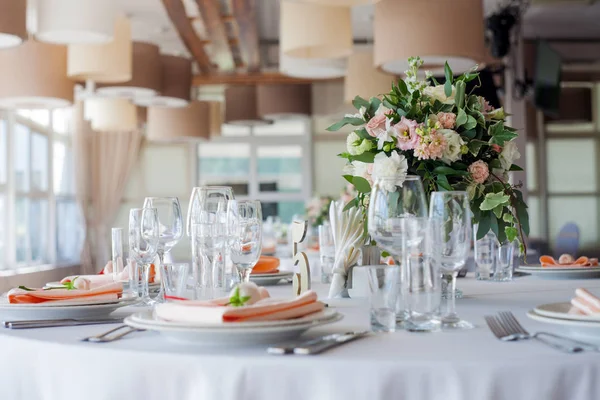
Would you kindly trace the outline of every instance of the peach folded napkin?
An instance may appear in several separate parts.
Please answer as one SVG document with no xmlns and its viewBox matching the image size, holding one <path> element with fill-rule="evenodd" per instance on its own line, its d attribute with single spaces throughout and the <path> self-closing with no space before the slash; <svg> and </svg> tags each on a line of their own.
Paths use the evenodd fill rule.
<svg viewBox="0 0 600 400">
<path fill-rule="evenodd" d="M 11 289 L 8 293 L 8 300 L 10 304 L 39 303 L 54 301 L 60 301 L 66 304 L 70 301 L 78 301 L 83 299 L 88 300 L 115 300 L 119 298 L 122 293 L 122 284 L 117 282 L 108 284 L 103 286 L 91 289 L 41 289 L 27 290 L 20 288 Z"/>
<path fill-rule="evenodd" d="M 570 313 L 588 315 L 600 314 L 600 299 L 587 290 L 582 288 L 578 288 L 575 292 L 576 297 L 571 300 L 572 309 Z"/>
<path fill-rule="evenodd" d="M 275 257 L 269 256 L 260 256 L 259 260 L 252 270 L 251 274 L 255 275 L 258 274 L 270 274 L 279 272 L 278 268 L 280 264 L 280 259 Z"/>
<path fill-rule="evenodd" d="M 158 318 L 169 321 L 196 324 L 218 324 L 230 322 L 263 321 L 285 320 L 303 317 L 324 310 L 324 304 L 317 300 L 316 292 L 308 291 L 299 296 L 291 299 L 282 299 L 264 298 L 251 305 L 236 307 L 227 305 L 230 299 L 226 298 L 209 301 L 177 301 L 159 304 L 155 308 L 155 314 Z"/>
<path fill-rule="evenodd" d="M 565 254 L 560 257 L 558 261 L 552 257 L 547 255 L 541 256 L 539 260 L 543 268 L 544 267 L 549 267 L 572 268 L 593 267 L 598 266 L 598 259 L 594 258 L 583 257 L 583 256 L 575 260 L 571 255 Z"/>
</svg>

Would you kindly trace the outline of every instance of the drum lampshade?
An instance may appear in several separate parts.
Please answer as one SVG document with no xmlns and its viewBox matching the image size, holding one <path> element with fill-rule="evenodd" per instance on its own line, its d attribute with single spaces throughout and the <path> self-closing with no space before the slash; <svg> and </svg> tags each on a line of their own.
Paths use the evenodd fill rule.
<svg viewBox="0 0 600 400">
<path fill-rule="evenodd" d="M 175 108 L 157 107 L 148 107 L 146 133 L 148 140 L 154 141 L 171 142 L 175 142 L 206 139 L 210 137 L 210 106 L 209 102 L 199 101 L 193 101 L 188 106 Z"/>
<path fill-rule="evenodd" d="M 184 107 L 189 105 L 192 80 L 192 62 L 188 58 L 168 55 L 161 55 L 161 86 L 160 95 L 144 98 L 136 99 L 136 104 L 144 106 L 165 107 Z"/>
<path fill-rule="evenodd" d="M 26 1 L 0 0 L 0 49 L 7 48 L 19 45 L 27 38 L 26 21 Z"/>
</svg>

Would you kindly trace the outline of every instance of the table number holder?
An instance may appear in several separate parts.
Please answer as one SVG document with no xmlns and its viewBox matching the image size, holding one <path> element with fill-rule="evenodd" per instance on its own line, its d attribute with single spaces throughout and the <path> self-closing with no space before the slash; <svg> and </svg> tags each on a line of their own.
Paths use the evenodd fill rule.
<svg viewBox="0 0 600 400">
<path fill-rule="evenodd" d="M 306 238 L 308 223 L 307 221 L 294 221 L 291 228 L 291 234 L 293 245 L 293 260 L 294 266 L 298 266 L 299 272 L 294 274 L 293 279 L 293 291 L 295 295 L 299 295 L 302 293 L 311 289 L 311 279 L 309 262 L 305 252 L 298 252 L 298 244 L 303 242 Z"/>
</svg>

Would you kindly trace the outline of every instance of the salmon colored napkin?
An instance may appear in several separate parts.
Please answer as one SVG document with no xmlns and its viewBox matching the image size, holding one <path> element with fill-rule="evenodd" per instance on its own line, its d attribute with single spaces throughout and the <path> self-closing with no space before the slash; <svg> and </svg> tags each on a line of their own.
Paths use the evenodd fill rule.
<svg viewBox="0 0 600 400">
<path fill-rule="evenodd" d="M 570 312 L 574 314 L 591 315 L 600 314 L 600 299 L 587 290 L 582 288 L 578 288 L 575 292 L 576 297 L 571 300 L 571 304 L 573 307 Z"/>
<path fill-rule="evenodd" d="M 121 283 L 116 282 L 94 288 L 82 289 L 27 289 L 22 287 L 11 289 L 8 293 L 8 301 L 12 304 L 23 304 L 27 303 L 31 304 L 49 302 L 64 302 L 66 305 L 69 302 L 84 300 L 117 300 L 122 294 L 123 289 Z"/>
<path fill-rule="evenodd" d="M 261 256 L 258 262 L 252 270 L 251 274 L 255 275 L 258 274 L 270 274 L 279 272 L 278 268 L 280 264 L 280 259 L 275 257 L 269 256 Z"/>
<path fill-rule="evenodd" d="M 542 255 L 539 260 L 543 268 L 544 267 L 574 268 L 591 267 L 598 267 L 598 259 L 594 258 L 583 257 L 583 256 L 575 260 L 569 255 L 562 255 L 557 262 L 553 257 L 547 255 Z"/>
<path fill-rule="evenodd" d="M 113 265 L 112 261 L 109 261 L 100 273 L 95 275 L 74 275 L 63 278 L 60 282 L 62 284 L 66 284 L 77 279 L 84 279 L 90 282 L 90 289 L 91 289 L 103 286 L 113 282 Z M 154 264 L 151 264 L 149 274 L 149 283 L 154 283 L 156 278 L 156 270 Z M 118 277 L 119 281 L 125 281 L 129 280 L 129 273 L 128 268 L 124 268 Z"/>
<path fill-rule="evenodd" d="M 285 320 L 303 317 L 324 310 L 324 304 L 317 300 L 316 292 L 308 291 L 297 297 L 289 299 L 275 299 L 261 295 L 262 299 L 253 304 L 238 307 L 227 305 L 231 299 L 225 298 L 208 301 L 176 301 L 160 304 L 155 307 L 155 314 L 158 318 L 169 321 L 196 324 L 218 324 L 232 322 Z"/>
</svg>

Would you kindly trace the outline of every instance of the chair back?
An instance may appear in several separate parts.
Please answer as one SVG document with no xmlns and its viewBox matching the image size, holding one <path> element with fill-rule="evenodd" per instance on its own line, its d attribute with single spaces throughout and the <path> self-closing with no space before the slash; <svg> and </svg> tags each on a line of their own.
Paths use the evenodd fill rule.
<svg viewBox="0 0 600 400">
<path fill-rule="evenodd" d="M 564 225 L 561 229 L 556 239 L 555 247 L 554 251 L 556 258 L 563 254 L 569 254 L 576 258 L 579 249 L 580 239 L 580 231 L 577 225 L 571 222 Z"/>
</svg>

